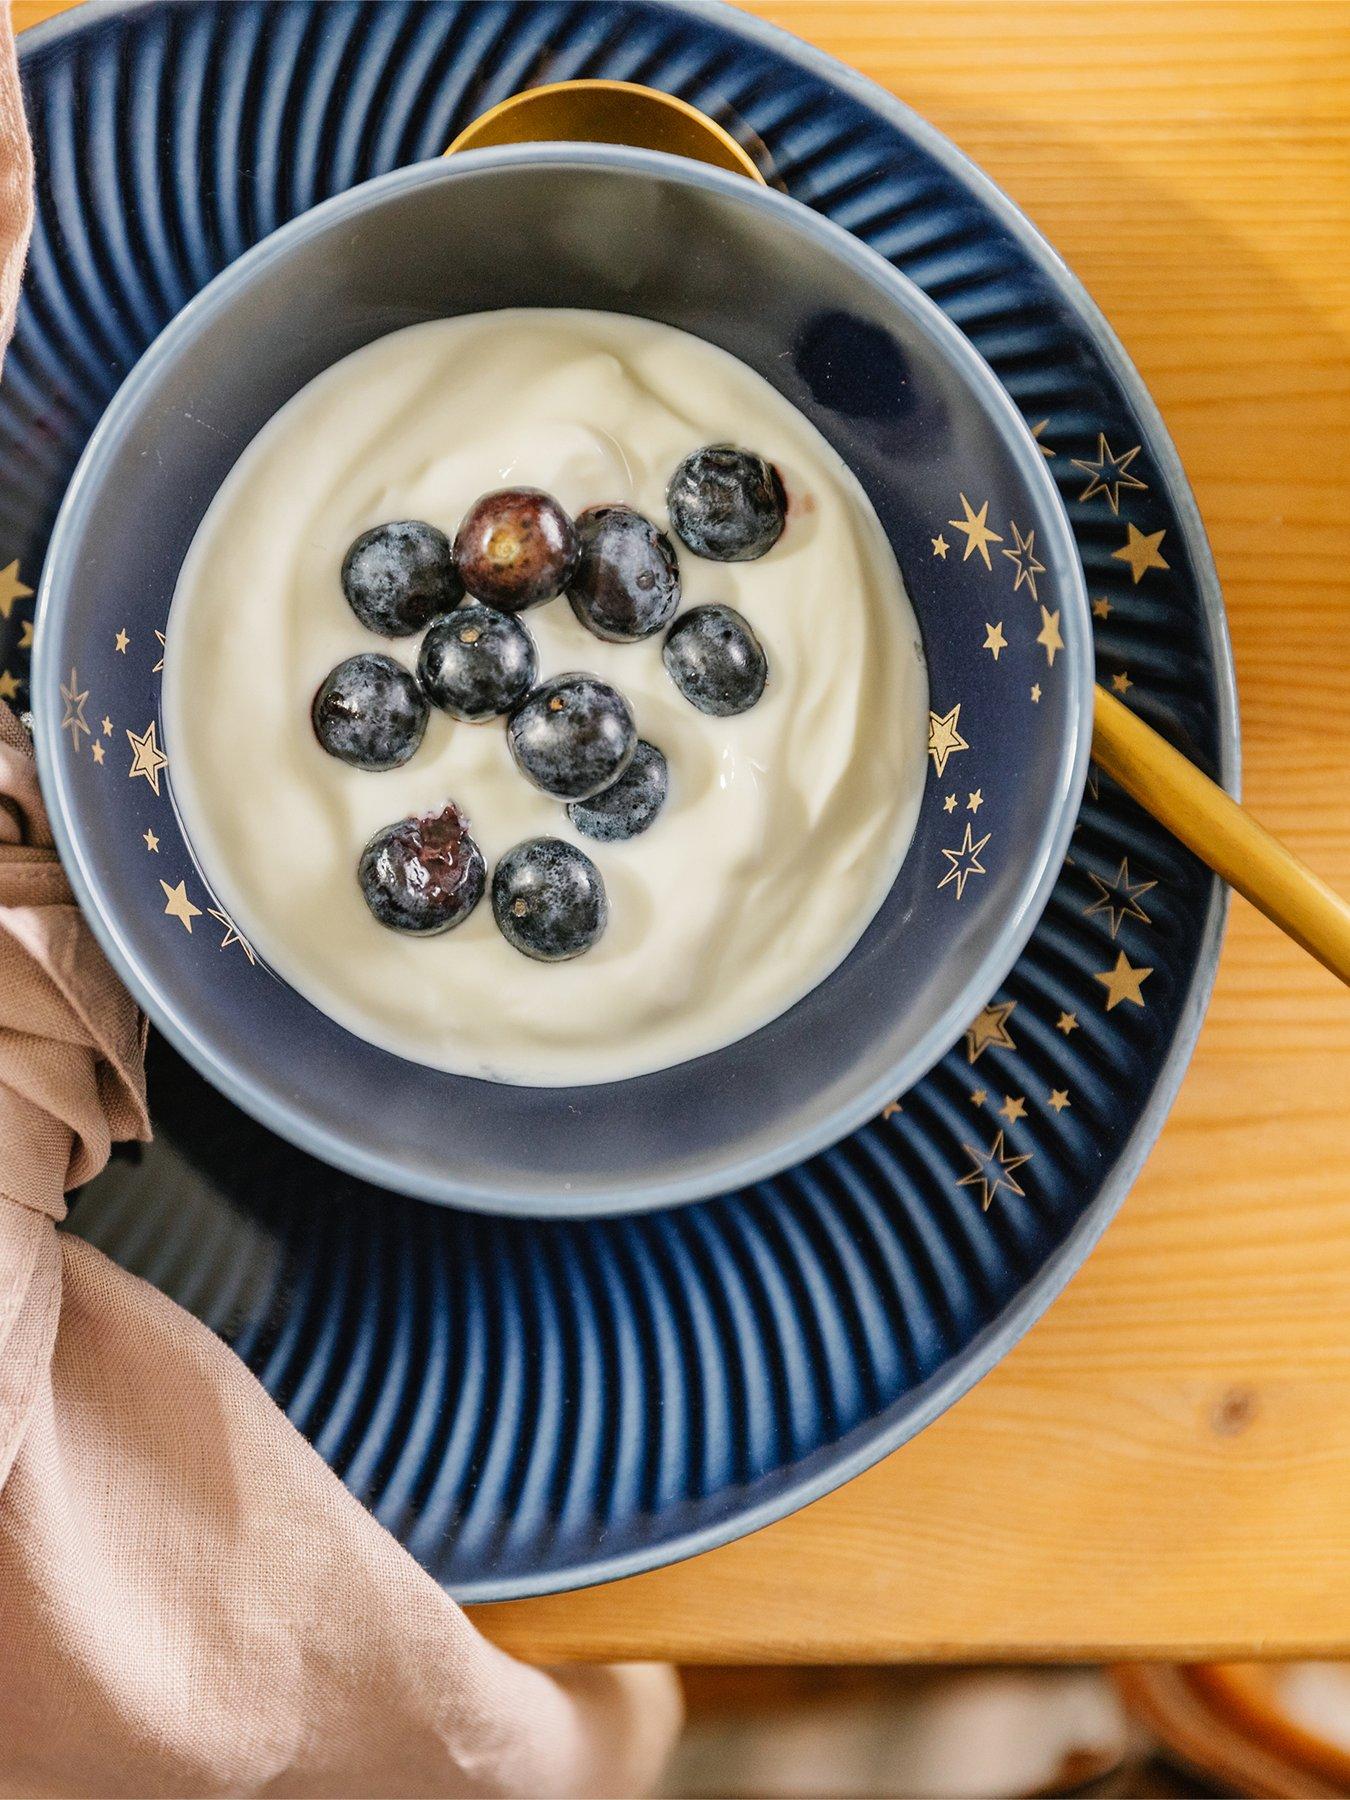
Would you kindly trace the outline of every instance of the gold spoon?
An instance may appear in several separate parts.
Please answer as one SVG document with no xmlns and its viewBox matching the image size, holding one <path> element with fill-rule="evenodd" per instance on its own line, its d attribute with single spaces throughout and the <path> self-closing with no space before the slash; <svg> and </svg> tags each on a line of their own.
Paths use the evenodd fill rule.
<svg viewBox="0 0 1350 1800">
<path fill-rule="evenodd" d="M 1094 695 L 1093 757 L 1137 802 L 1212 869 L 1339 978 L 1350 985 L 1350 905 L 1224 791 L 1100 685 Z M 620 144 L 678 154 L 764 182 L 764 176 L 748 153 L 720 125 L 681 99 L 634 83 L 580 79 L 526 90 L 491 108 L 463 130 L 445 153 L 491 145 L 558 140 Z"/>
</svg>

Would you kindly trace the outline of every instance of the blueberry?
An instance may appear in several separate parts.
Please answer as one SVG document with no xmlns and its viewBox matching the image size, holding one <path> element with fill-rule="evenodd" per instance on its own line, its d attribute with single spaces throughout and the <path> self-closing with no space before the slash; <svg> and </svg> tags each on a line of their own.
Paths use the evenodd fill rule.
<svg viewBox="0 0 1350 1800">
<path fill-rule="evenodd" d="M 682 614 L 668 633 L 662 651 L 665 667 L 684 697 L 701 712 L 715 716 L 732 716 L 752 708 L 763 694 L 769 668 L 764 651 L 749 624 L 736 610 L 723 605 L 706 605 Z"/>
<path fill-rule="evenodd" d="M 604 884 L 598 869 L 585 852 L 562 840 L 536 837 L 516 845 L 497 863 L 492 882 L 493 912 L 502 934 L 517 950 L 538 961 L 559 961 L 576 957 L 591 948 L 604 931 L 609 911 Z"/>
<path fill-rule="evenodd" d="M 581 555 L 567 593 L 574 613 L 597 637 L 614 642 L 634 642 L 654 634 L 668 623 L 678 609 L 681 590 L 676 552 L 668 537 L 643 515 L 624 505 L 604 505 L 583 510 L 576 522 Z"/>
<path fill-rule="evenodd" d="M 624 773 L 633 756 L 638 738 L 631 712 L 619 692 L 589 673 L 567 673 L 553 678 L 536 689 L 513 714 L 508 725 L 508 741 L 517 765 L 533 784 L 551 797 L 567 801 L 587 799 L 613 784 Z"/>
<path fill-rule="evenodd" d="M 407 761 L 421 744 L 429 709 L 415 678 L 394 659 L 380 653 L 361 653 L 338 664 L 321 684 L 312 703 L 311 716 L 316 738 L 328 753 L 353 766 L 370 771 L 394 769 Z"/>
<path fill-rule="evenodd" d="M 672 527 L 684 543 L 699 556 L 723 562 L 761 558 L 775 544 L 783 531 L 786 515 L 786 494 L 777 469 L 762 456 L 723 443 L 695 451 L 678 466 L 667 487 L 667 502 Z"/>
<path fill-rule="evenodd" d="M 405 819 L 379 830 L 370 840 L 359 859 L 358 876 L 365 901 L 378 923 L 395 930 L 430 935 L 446 931 L 466 919 L 483 895 L 486 877 L 484 857 L 468 831 L 468 820 L 452 802 L 437 813 Z"/>
<path fill-rule="evenodd" d="M 521 487 L 492 491 L 475 502 L 461 522 L 454 544 L 455 565 L 466 590 L 474 597 L 502 611 L 513 613 L 554 598 L 567 587 L 576 565 L 578 549 L 576 527 L 557 501 L 540 489 Z"/>
<path fill-rule="evenodd" d="M 668 788 L 668 764 L 663 752 L 645 740 L 639 740 L 632 761 L 619 780 L 589 800 L 571 803 L 567 808 L 569 819 L 582 834 L 597 841 L 611 842 L 629 839 L 645 831 L 654 821 L 666 800 Z"/>
<path fill-rule="evenodd" d="M 359 536 L 346 553 L 341 572 L 342 587 L 355 616 L 366 628 L 386 636 L 408 635 L 423 628 L 434 616 L 451 610 L 463 596 L 463 588 L 453 563 L 450 542 L 444 533 L 423 521 L 410 520 L 379 525 Z"/>
<path fill-rule="evenodd" d="M 431 702 L 458 720 L 476 724 L 509 712 L 529 691 L 537 676 L 537 656 L 533 639 L 518 619 L 471 601 L 433 625 L 423 640 L 418 662 L 418 679 Z"/>
</svg>

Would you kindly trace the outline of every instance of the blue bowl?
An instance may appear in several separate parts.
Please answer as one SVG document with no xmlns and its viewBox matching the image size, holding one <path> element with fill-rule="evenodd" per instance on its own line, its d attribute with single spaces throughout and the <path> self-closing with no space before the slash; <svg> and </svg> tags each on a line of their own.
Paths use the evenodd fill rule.
<svg viewBox="0 0 1350 1800">
<path fill-rule="evenodd" d="M 39 761 L 58 843 L 82 904 L 111 959 L 160 1029 L 229 1097 L 286 1138 L 366 1180 L 439 1202 L 520 1214 L 604 1213 L 659 1207 L 744 1185 L 800 1160 L 854 1129 L 937 1061 L 1013 966 L 1064 860 L 1091 740 L 1092 659 L 1087 601 L 1073 538 L 1040 451 L 989 368 L 926 296 L 876 254 L 798 203 L 732 175 L 654 153 L 597 146 L 535 145 L 485 150 L 400 170 L 338 196 L 279 230 L 208 285 L 148 349 L 93 434 L 67 495 L 44 564 L 33 678 Z M 366 1044 L 316 1010 L 241 944 L 196 862 L 173 804 L 173 768 L 162 760 L 158 649 L 180 565 L 209 502 L 242 450 L 279 407 L 324 368 L 375 338 L 418 321 L 502 306 L 581 306 L 649 316 L 713 341 L 762 374 L 815 424 L 857 473 L 893 545 L 923 632 L 932 714 L 928 778 L 912 846 L 883 907 L 845 963 L 785 1014 L 727 1049 L 652 1075 L 600 1086 L 530 1090 L 432 1071 Z"/>
</svg>

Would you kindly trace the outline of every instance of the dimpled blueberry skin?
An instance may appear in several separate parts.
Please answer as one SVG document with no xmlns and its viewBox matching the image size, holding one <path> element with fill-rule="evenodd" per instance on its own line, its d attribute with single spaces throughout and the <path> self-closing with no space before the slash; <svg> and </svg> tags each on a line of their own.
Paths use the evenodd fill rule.
<svg viewBox="0 0 1350 1800">
<path fill-rule="evenodd" d="M 454 566 L 449 538 L 437 528 L 421 521 L 410 520 L 379 525 L 359 536 L 348 550 L 342 566 L 341 581 L 349 605 L 362 625 L 384 636 L 404 636 L 422 629 L 433 617 L 451 610 L 463 596 L 463 588 Z"/>
<path fill-rule="evenodd" d="M 666 637 L 662 653 L 666 669 L 685 698 L 700 711 L 711 716 L 726 717 L 741 713 L 755 705 L 764 691 L 768 673 L 767 657 L 748 622 L 736 610 L 720 604 L 692 609 L 679 618 Z"/>
<path fill-rule="evenodd" d="M 481 496 L 466 513 L 456 535 L 453 553 L 458 574 L 469 594 L 497 610 L 512 613 L 546 602 L 565 590 L 575 569 L 578 552 L 577 532 L 571 519 L 552 496 L 534 487 L 498 489 Z"/>
<path fill-rule="evenodd" d="M 626 702 L 615 689 L 591 674 L 571 672 L 557 676 L 537 688 L 510 717 L 507 737 L 518 768 L 536 787 L 553 798 L 568 801 L 587 799 L 613 784 L 627 769 L 637 745 L 636 727 Z"/>
<path fill-rule="evenodd" d="M 450 929 L 466 919 L 482 897 L 486 881 L 485 861 L 469 832 L 467 819 L 452 802 L 438 813 L 404 819 L 377 832 L 366 845 L 358 862 L 358 878 L 367 906 L 380 925 L 403 932 L 432 936 Z"/>
<path fill-rule="evenodd" d="M 756 454 L 725 444 L 705 447 L 685 458 L 671 478 L 667 490 L 667 503 L 672 527 L 687 547 L 702 557 L 722 562 L 751 560 L 763 556 L 779 539 L 786 520 L 786 497 L 780 474 L 770 462 Z"/>
<path fill-rule="evenodd" d="M 318 689 L 310 710 L 315 734 L 322 748 L 340 760 L 365 771 L 387 771 L 405 763 L 420 746 L 428 718 L 428 706 L 415 678 L 394 659 L 380 653 L 361 653 L 337 665 Z"/>
<path fill-rule="evenodd" d="M 664 805 L 668 790 L 668 766 L 666 757 L 658 748 L 644 740 L 639 740 L 632 761 L 618 781 L 589 800 L 571 803 L 567 808 L 569 819 L 583 835 L 600 842 L 618 842 L 637 836 L 649 828 Z"/>
<path fill-rule="evenodd" d="M 478 724 L 509 712 L 529 692 L 537 677 L 537 650 L 530 634 L 517 619 L 475 602 L 468 602 L 432 626 L 424 638 L 418 660 L 418 676 L 428 700 L 457 720 Z"/>
<path fill-rule="evenodd" d="M 655 634 L 671 621 L 678 609 L 681 592 L 677 556 L 669 538 L 648 519 L 627 505 L 592 506 L 579 514 L 576 522 L 580 551 L 576 570 L 568 589 L 569 602 L 578 619 L 599 638 L 614 642 L 634 642 Z"/>
<path fill-rule="evenodd" d="M 560 839 L 533 838 L 515 846 L 497 863 L 492 882 L 492 905 L 498 926 L 512 946 L 535 961 L 560 961 L 576 957 L 589 950 L 604 932 L 608 916 L 607 896 L 600 872 L 584 851 Z"/>
</svg>

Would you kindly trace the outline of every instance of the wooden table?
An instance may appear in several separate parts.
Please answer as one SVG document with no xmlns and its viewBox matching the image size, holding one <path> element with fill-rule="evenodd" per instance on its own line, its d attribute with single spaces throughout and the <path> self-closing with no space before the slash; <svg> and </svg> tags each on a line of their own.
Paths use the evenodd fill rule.
<svg viewBox="0 0 1350 1800">
<path fill-rule="evenodd" d="M 477 1622 L 511 1650 L 534 1659 L 653 1656 L 687 1661 L 1340 1654 L 1350 1650 L 1350 995 L 1236 900 L 1211 1012 L 1175 1111 L 1133 1195 L 1086 1268 L 1016 1352 L 933 1428 L 852 1485 L 754 1537 L 673 1568 L 580 1594 L 477 1610 Z M 1158 401 L 1198 494 L 1226 592 L 1241 690 L 1247 798 L 1255 811 L 1344 891 L 1350 892 L 1350 16 L 1342 0 L 753 0 L 753 8 L 887 85 L 967 149 L 1046 231 L 1110 317 Z M 19 27 L 59 9 L 48 0 L 16 0 Z"/>
</svg>

